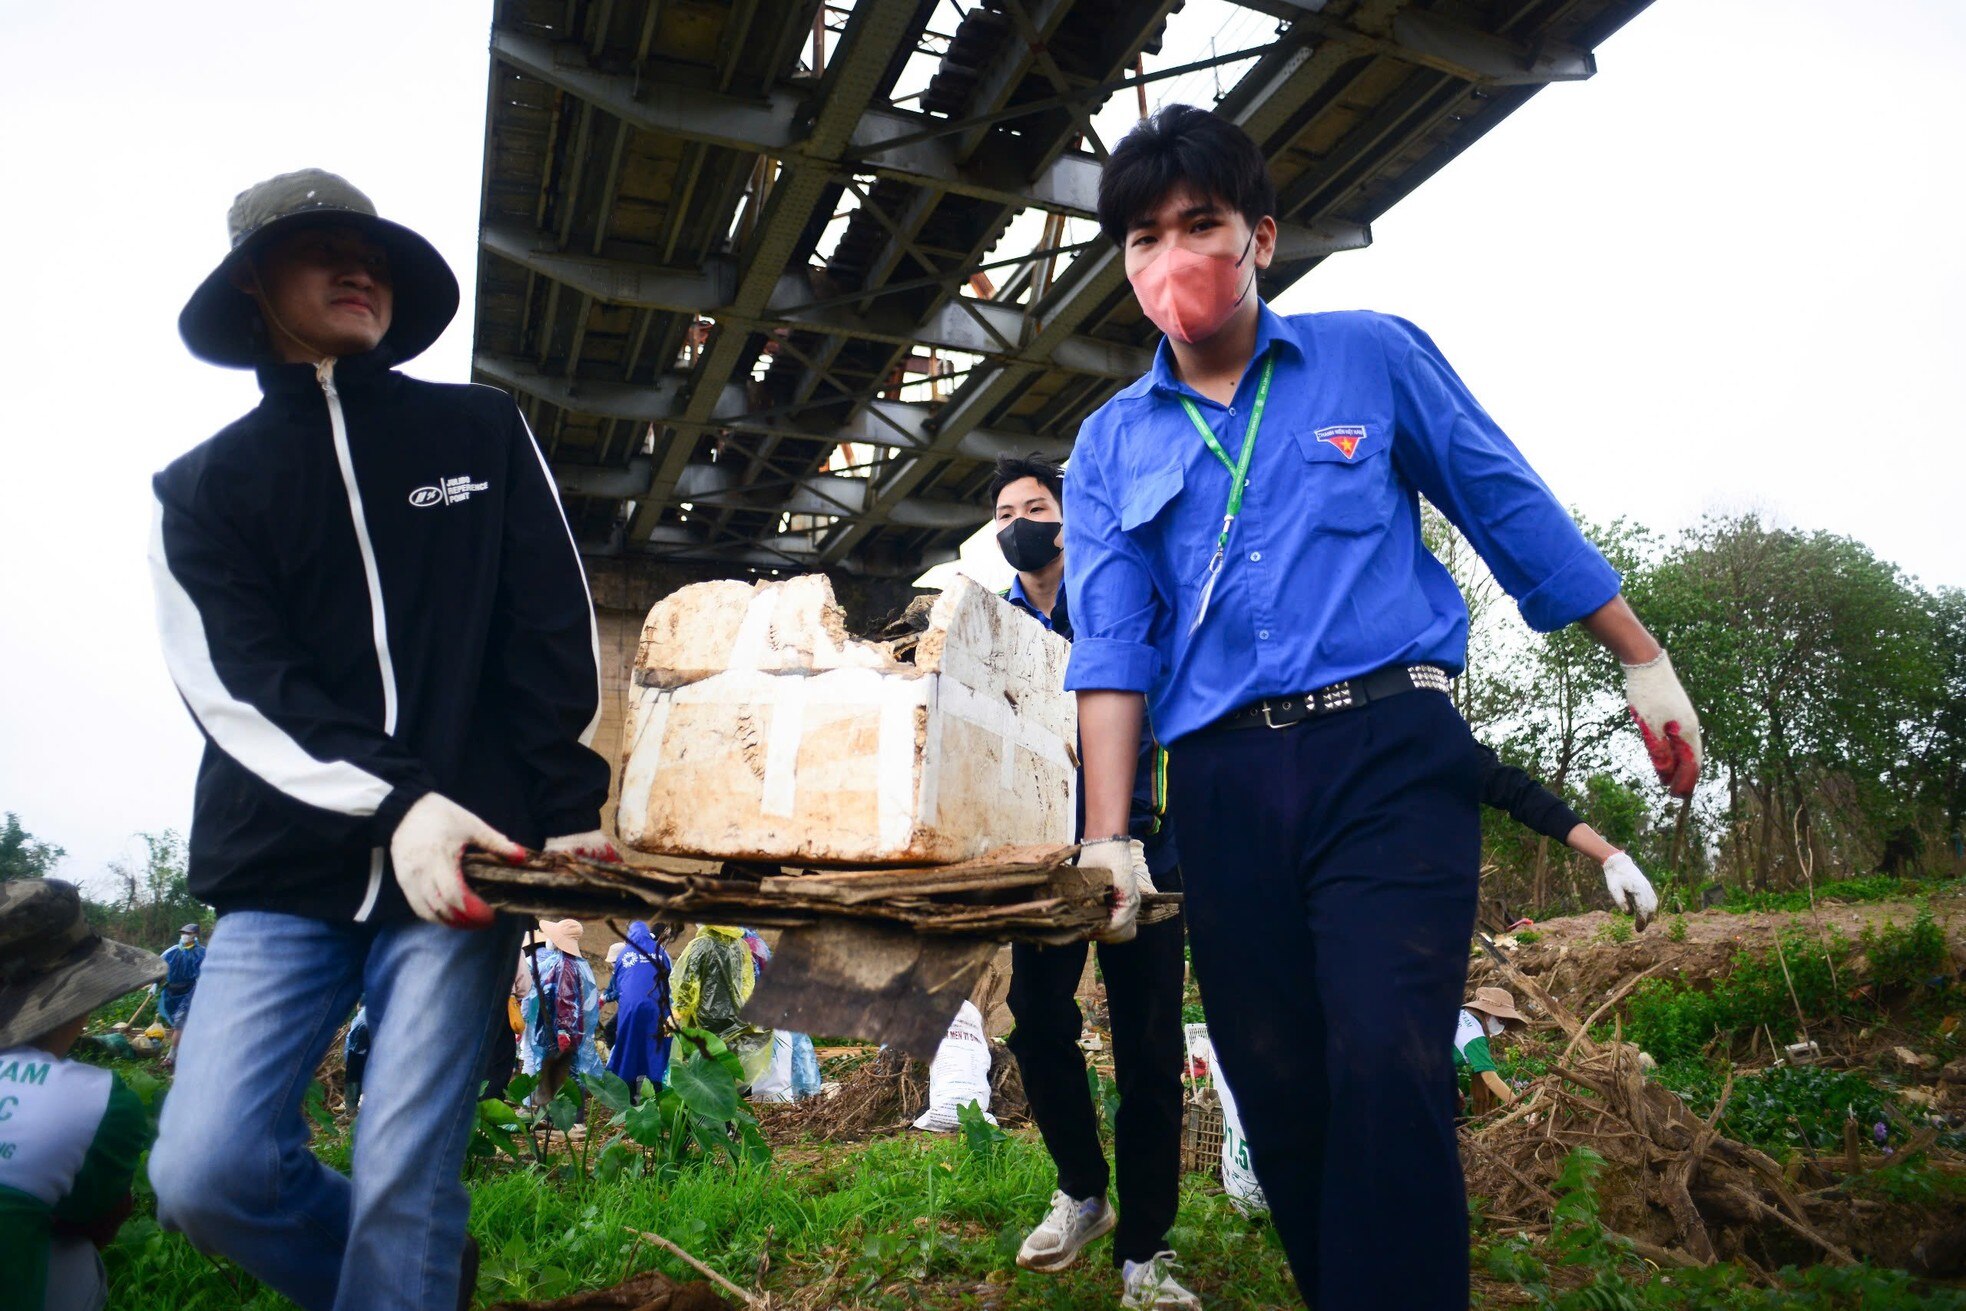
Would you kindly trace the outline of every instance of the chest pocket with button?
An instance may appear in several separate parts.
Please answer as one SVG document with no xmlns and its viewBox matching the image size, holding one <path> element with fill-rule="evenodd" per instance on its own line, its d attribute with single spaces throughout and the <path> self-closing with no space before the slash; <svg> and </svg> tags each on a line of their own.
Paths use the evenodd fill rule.
<svg viewBox="0 0 1966 1311">
<path fill-rule="evenodd" d="M 1391 425 L 1381 422 L 1358 424 L 1334 423 L 1307 423 L 1295 429 L 1294 437 L 1304 462 L 1305 491 L 1304 508 L 1314 531 L 1340 535 L 1361 535 L 1382 530 L 1390 523 L 1398 496 L 1392 460 L 1388 458 L 1392 436 Z"/>
</svg>

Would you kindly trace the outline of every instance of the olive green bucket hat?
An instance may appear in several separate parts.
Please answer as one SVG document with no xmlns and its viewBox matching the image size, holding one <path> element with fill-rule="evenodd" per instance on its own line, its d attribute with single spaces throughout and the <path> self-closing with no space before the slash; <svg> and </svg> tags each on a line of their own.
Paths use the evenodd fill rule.
<svg viewBox="0 0 1966 1311">
<path fill-rule="evenodd" d="M 357 228 L 385 249 L 394 292 L 391 325 L 379 348 L 396 364 L 417 356 L 439 337 L 456 313 L 461 295 L 455 275 L 433 245 L 411 229 L 379 217 L 372 201 L 343 178 L 320 169 L 305 169 L 266 180 L 239 194 L 227 215 L 231 250 L 192 295 L 179 316 L 180 335 L 194 356 L 220 366 L 250 368 L 268 362 L 260 313 L 252 298 L 232 284 L 232 273 L 254 249 L 277 234 L 310 224 L 344 224 Z"/>
<path fill-rule="evenodd" d="M 88 924 L 78 888 L 61 880 L 25 879 L 0 884 L 0 1051 L 17 1046 L 59 1027 L 124 994 L 164 978 L 168 970 L 159 955 L 101 938 Z"/>
</svg>

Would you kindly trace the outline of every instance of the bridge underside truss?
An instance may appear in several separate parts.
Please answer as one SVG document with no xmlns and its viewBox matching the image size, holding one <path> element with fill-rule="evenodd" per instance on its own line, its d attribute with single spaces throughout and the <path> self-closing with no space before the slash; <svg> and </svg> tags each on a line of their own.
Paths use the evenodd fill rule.
<svg viewBox="0 0 1966 1311">
<path fill-rule="evenodd" d="M 735 572 L 823 568 L 901 577 L 946 560 L 988 514 L 980 498 L 998 453 L 1067 454 L 1081 420 L 1147 366 L 1157 334 L 1129 297 L 1118 255 L 1091 222 L 1100 159 L 1141 110 L 1164 97 L 1209 106 L 1244 126 L 1269 156 L 1280 193 L 1280 253 L 1261 286 L 1272 299 L 1329 255 L 1366 246 L 1372 221 L 1549 82 L 1591 76 L 1594 46 L 1645 7 L 1638 0 L 976 0 L 498 0 L 494 16 L 474 349 L 475 377 L 516 393 L 548 454 L 583 551 L 700 563 Z"/>
</svg>

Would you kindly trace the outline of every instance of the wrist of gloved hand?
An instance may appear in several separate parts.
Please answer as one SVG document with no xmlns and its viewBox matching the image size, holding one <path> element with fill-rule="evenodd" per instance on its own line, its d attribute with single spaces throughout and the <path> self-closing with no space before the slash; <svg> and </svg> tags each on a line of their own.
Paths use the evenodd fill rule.
<svg viewBox="0 0 1966 1311">
<path fill-rule="evenodd" d="M 511 860 L 523 859 L 527 852 L 472 813 L 436 792 L 424 794 L 406 813 L 390 840 L 390 858 L 394 874 L 412 911 L 422 920 L 463 928 L 484 928 L 494 920 L 489 906 L 465 885 L 460 862 L 465 846 L 475 845 Z"/>
<path fill-rule="evenodd" d="M 1638 930 L 1642 932 L 1657 910 L 1658 900 L 1654 887 L 1626 852 L 1616 852 L 1604 862 L 1603 868 L 1607 890 L 1618 907 L 1633 915 Z"/>
<path fill-rule="evenodd" d="M 1657 657 L 1640 665 L 1623 665 L 1628 706 L 1662 785 L 1674 796 L 1690 797 L 1697 782 L 1703 755 L 1699 719 L 1673 667 L 1669 654 L 1662 649 Z"/>
</svg>

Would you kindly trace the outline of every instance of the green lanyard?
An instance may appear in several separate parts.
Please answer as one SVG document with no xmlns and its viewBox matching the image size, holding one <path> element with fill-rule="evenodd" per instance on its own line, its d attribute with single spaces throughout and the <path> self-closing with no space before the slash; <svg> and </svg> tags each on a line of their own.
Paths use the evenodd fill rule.
<svg viewBox="0 0 1966 1311">
<path fill-rule="evenodd" d="M 1232 479 L 1226 510 L 1213 555 L 1210 560 L 1198 610 L 1189 628 L 1190 634 L 1199 628 L 1208 611 L 1214 588 L 1224 564 L 1226 548 L 1232 528 L 1240 513 L 1248 481 L 1248 476 L 1274 370 L 1274 355 L 1273 351 L 1267 353 L 1239 456 L 1232 461 L 1191 398 L 1180 396 L 1181 404 L 1208 449 L 1229 471 Z"/>
</svg>

